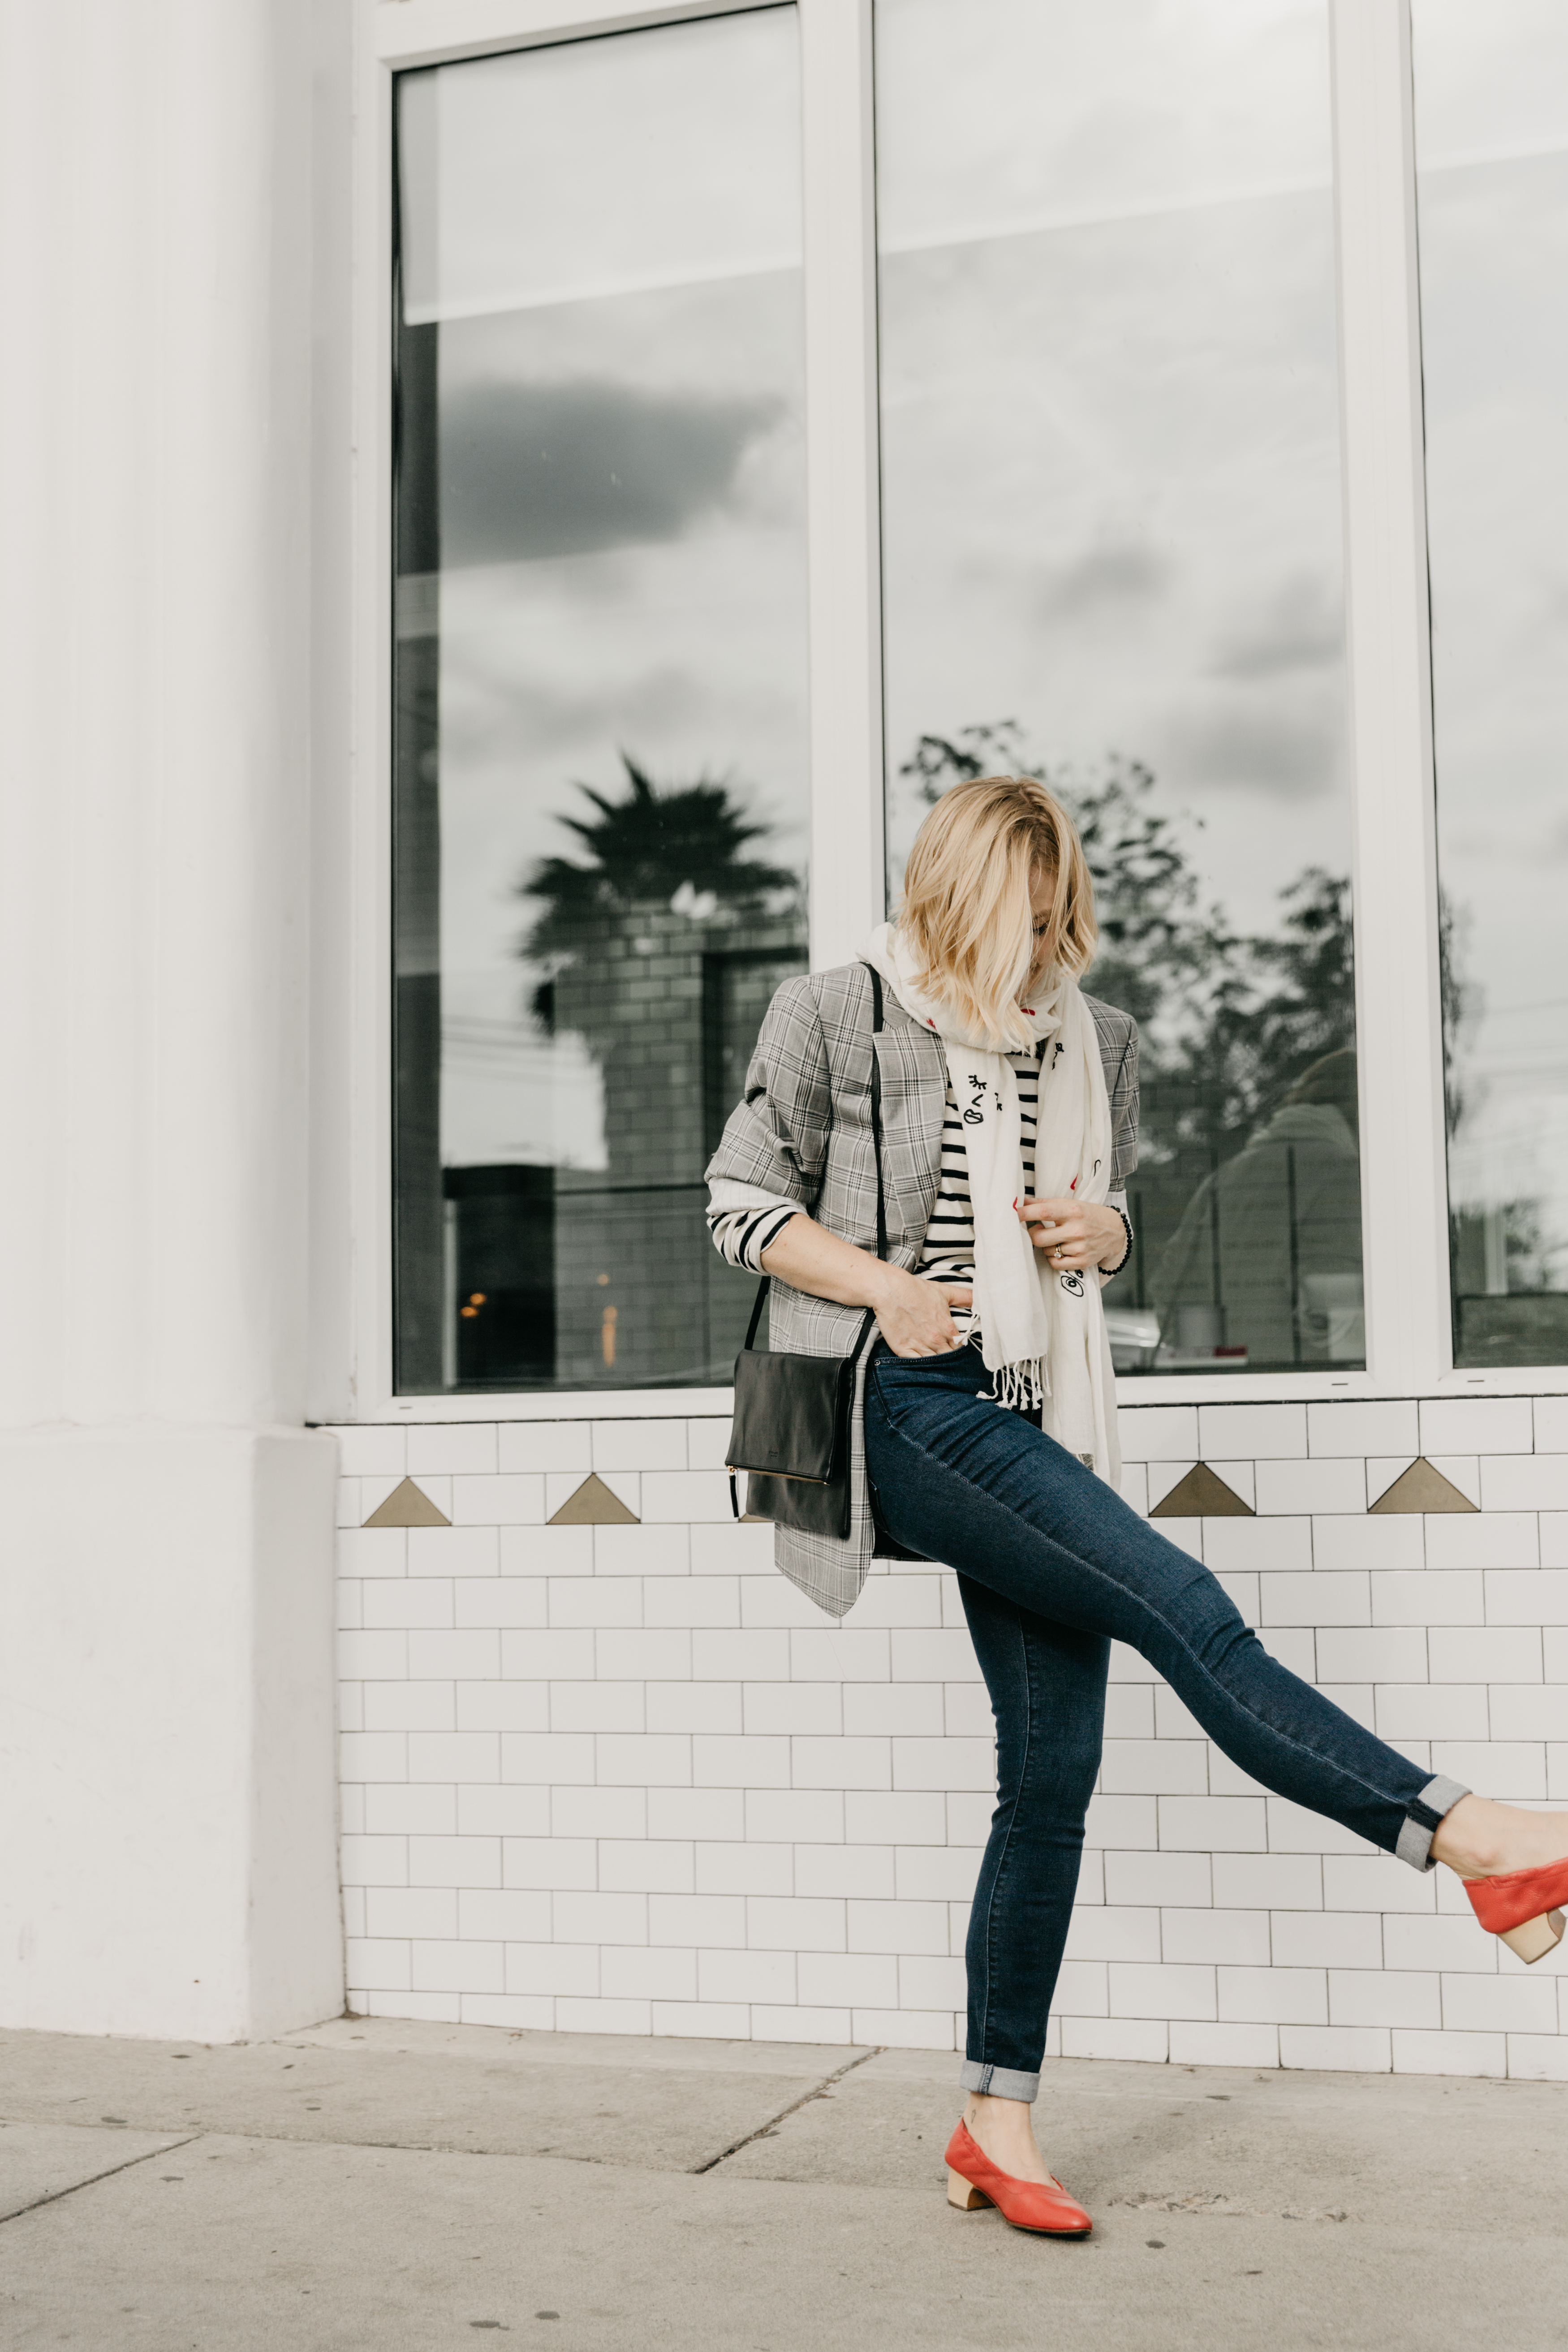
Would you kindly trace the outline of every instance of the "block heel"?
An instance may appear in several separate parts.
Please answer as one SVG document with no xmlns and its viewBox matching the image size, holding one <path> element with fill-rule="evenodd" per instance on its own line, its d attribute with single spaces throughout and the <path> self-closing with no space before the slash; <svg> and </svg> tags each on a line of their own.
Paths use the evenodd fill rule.
<svg viewBox="0 0 1568 2352">
<path fill-rule="evenodd" d="M 947 2171 L 947 2202 L 960 2211 L 973 2211 L 988 2206 L 991 2200 L 978 2188 L 949 2166 Z"/>
</svg>

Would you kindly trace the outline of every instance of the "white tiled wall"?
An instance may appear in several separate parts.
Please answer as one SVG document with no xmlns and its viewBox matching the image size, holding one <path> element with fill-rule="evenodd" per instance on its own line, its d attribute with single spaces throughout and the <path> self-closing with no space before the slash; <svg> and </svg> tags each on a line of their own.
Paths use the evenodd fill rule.
<svg viewBox="0 0 1568 2352">
<path fill-rule="evenodd" d="M 344 1428 L 341 1554 L 343 1873 L 352 2007 L 374 2013 L 552 2028 L 962 2047 L 965 1916 L 993 1799 L 991 1719 L 951 1573 L 883 1564 L 837 1629 L 773 1570 L 770 1528 L 733 1526 L 721 1464 L 728 1423 L 709 1420 Z M 1116 1650 L 1104 1761 L 1049 2046 L 1068 2053 L 1179 2061 L 1568 2078 L 1568 1971 L 1553 1958 L 1528 1970 L 1475 1925 L 1457 1880 L 1421 1875 L 1254 1784 L 1229 1762 L 1137 1654 Z M 1568 1805 L 1568 1399 L 1137 1408 L 1122 1414 L 1126 1496 L 1143 1510 L 1200 1457 L 1257 1508 L 1258 1517 L 1162 1522 L 1165 1533 L 1207 1561 L 1276 1654 L 1413 1758 L 1500 1798 Z M 1476 1516 L 1368 1517 L 1367 1507 L 1419 1451 L 1480 1507 Z M 640 1518 L 639 1525 L 555 1528 L 543 1524 L 593 1468 Z M 361 1524 L 406 1472 L 452 1518 L 450 1528 L 374 1531 Z"/>
</svg>

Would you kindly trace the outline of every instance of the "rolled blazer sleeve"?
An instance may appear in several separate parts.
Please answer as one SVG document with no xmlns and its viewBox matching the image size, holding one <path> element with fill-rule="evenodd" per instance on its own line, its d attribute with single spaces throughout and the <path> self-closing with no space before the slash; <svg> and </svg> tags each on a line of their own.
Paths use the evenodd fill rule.
<svg viewBox="0 0 1568 2352">
<path fill-rule="evenodd" d="M 831 1129 L 831 1096 L 828 1058 L 818 1011 L 805 977 L 787 981 L 776 992 L 764 1017 L 740 1103 L 731 1113 L 705 1176 L 710 1187 L 721 1187 L 709 1213 L 713 1226 L 736 1206 L 735 1186 L 744 1186 L 755 1196 L 810 1213 L 820 1194 Z"/>
</svg>

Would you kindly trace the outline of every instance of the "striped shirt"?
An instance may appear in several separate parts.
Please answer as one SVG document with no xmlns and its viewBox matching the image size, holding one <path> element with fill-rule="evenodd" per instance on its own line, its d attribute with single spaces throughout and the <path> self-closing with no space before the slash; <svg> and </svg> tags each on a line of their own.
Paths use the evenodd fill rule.
<svg viewBox="0 0 1568 2352">
<path fill-rule="evenodd" d="M 974 1277 L 974 1232 L 964 1127 L 950 1081 L 947 1087 L 938 1190 L 916 1271 L 919 1277 L 944 1284 L 972 1285 Z M 760 1206 L 753 1188 L 741 1187 L 747 1196 L 744 1205 L 726 1205 L 723 1182 L 715 1185 L 708 1220 L 716 1244 L 729 1264 L 760 1273 L 762 1256 L 794 1214 L 801 1213 L 799 1203 L 773 1198 Z M 1033 1195 L 1040 1072 L 1037 1048 L 1007 1055 L 1017 1087 L 1025 1199 Z M 953 1326 L 967 1337 L 979 1328 L 973 1307 L 953 1307 Z M 1125 1194 L 1110 1192 L 1108 1204 L 1125 1213 Z"/>
</svg>

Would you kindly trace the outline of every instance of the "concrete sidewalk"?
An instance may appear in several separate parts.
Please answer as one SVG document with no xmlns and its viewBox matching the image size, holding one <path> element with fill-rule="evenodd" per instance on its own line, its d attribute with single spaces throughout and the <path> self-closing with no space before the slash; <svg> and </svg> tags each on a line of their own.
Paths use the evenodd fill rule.
<svg viewBox="0 0 1568 2352">
<path fill-rule="evenodd" d="M 502 2332 L 563 2352 L 696 2346 L 760 2352 L 1039 2347 L 1061 2352 L 1333 2345 L 1385 2352 L 1568 2346 L 1568 2085 L 1063 2063 L 1047 2067 L 1038 2128 L 1051 2162 L 1096 2218 L 1089 2242 L 1043 2242 L 944 2205 L 942 2152 L 960 2104 L 954 2058 L 903 2052 L 509 2032 L 346 2018 L 268 2045 L 218 2048 L 13 2033 L 0 2039 L 0 2337 L 9 2351 L 71 2344 L 124 2352 L 435 2352 Z"/>
</svg>

